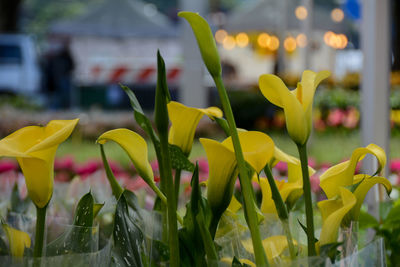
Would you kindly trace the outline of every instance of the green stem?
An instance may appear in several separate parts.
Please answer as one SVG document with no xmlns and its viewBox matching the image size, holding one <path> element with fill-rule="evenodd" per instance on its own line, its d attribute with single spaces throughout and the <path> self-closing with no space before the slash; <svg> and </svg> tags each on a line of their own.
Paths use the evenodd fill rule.
<svg viewBox="0 0 400 267">
<path fill-rule="evenodd" d="M 303 180 L 303 188 L 305 203 L 306 219 L 307 229 L 308 251 L 308 256 L 312 256 L 316 255 L 315 242 L 314 229 L 313 214 L 313 210 L 311 192 L 310 178 L 309 175 L 308 166 L 307 151 L 306 144 L 302 145 L 297 145 L 299 153 L 301 164 Z"/>
<path fill-rule="evenodd" d="M 175 188 L 175 198 L 177 202 L 177 206 L 178 205 L 179 197 L 180 186 L 181 172 L 183 170 L 179 169 L 176 169 L 174 182 Z"/>
<path fill-rule="evenodd" d="M 167 205 L 167 201 L 168 202 L 166 197 L 155 184 L 151 184 L 149 185 L 151 188 L 165 205 Z M 181 225 L 183 225 L 183 219 L 177 212 L 177 216 L 176 214 L 178 220 Z"/>
<path fill-rule="evenodd" d="M 35 242 L 33 255 L 36 259 L 37 258 L 44 256 L 43 253 L 44 238 L 45 228 L 46 214 L 47 204 L 44 208 L 40 208 L 36 206 L 37 216 L 36 221 Z M 39 264 L 40 266 L 40 261 Z"/>
<path fill-rule="evenodd" d="M 179 267 L 179 245 L 177 225 L 177 213 L 176 215 L 177 208 L 172 174 L 171 169 L 171 164 L 169 155 L 168 144 L 168 136 L 160 132 L 159 134 L 160 136 L 161 154 L 163 155 L 160 162 L 160 168 L 161 180 L 164 180 L 165 184 L 166 194 L 168 200 L 167 203 L 167 211 L 169 248 L 170 250 L 170 266 L 175 267 Z"/>
<path fill-rule="evenodd" d="M 210 233 L 206 227 L 206 224 L 204 216 L 202 212 L 201 211 L 197 214 L 196 218 L 198 222 L 199 230 L 202 237 L 203 243 L 207 257 L 207 263 L 209 267 L 214 267 L 214 266 L 218 267 L 218 256 L 213 240 L 213 238 Z"/>
<path fill-rule="evenodd" d="M 106 175 L 112 189 L 112 192 L 115 198 L 118 200 L 121 195 L 122 194 L 124 189 L 123 189 L 117 181 L 110 167 L 105 154 L 103 145 L 101 143 L 100 145 L 101 155 L 103 163 L 106 173 Z"/>
<path fill-rule="evenodd" d="M 282 198 L 278 188 L 273 177 L 273 176 L 270 168 L 268 164 L 264 169 L 264 171 L 266 174 L 268 182 L 270 186 L 272 197 L 273 200 L 277 211 L 278 216 L 280 219 L 282 223 L 283 229 L 286 235 L 289 248 L 289 251 L 292 259 L 294 259 L 296 255 L 295 248 L 293 242 L 293 240 L 288 221 L 288 217 L 289 219 L 287 208 Z"/>
<path fill-rule="evenodd" d="M 221 75 L 213 77 L 215 83 L 218 91 L 221 102 L 229 127 L 233 145 L 239 170 L 239 177 L 244 199 L 244 205 L 247 223 L 249 227 L 252 239 L 256 263 L 257 266 L 269 266 L 262 243 L 258 226 L 258 221 L 254 203 L 252 186 L 247 170 L 236 127 L 236 125 L 227 93 L 223 84 Z"/>
</svg>

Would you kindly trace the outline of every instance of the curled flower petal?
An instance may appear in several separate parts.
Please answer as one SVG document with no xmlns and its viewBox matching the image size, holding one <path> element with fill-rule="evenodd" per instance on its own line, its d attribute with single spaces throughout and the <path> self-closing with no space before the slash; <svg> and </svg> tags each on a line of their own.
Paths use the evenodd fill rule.
<svg viewBox="0 0 400 267">
<path fill-rule="evenodd" d="M 196 108 L 188 107 L 178 102 L 170 101 L 167 106 L 168 108 L 169 117 L 172 123 L 169 134 L 169 143 L 179 146 L 187 156 L 191 151 L 196 128 L 201 118 L 206 115 L 212 119 L 214 117 L 222 117 L 222 112 L 219 108 L 215 107 L 211 107 L 204 109 L 200 109 Z"/>
<path fill-rule="evenodd" d="M 130 130 L 122 128 L 111 130 L 102 134 L 97 140 L 98 143 L 103 144 L 109 141 L 114 141 L 123 148 L 130 158 L 139 174 L 147 183 L 154 183 L 154 177 L 152 169 L 150 164 L 148 160 L 148 154 L 147 143 L 141 136 L 134 132 Z"/>
<path fill-rule="evenodd" d="M 386 156 L 382 148 L 374 144 L 371 144 L 366 147 L 357 148 L 353 152 L 350 160 L 341 163 L 333 166 L 324 172 L 320 177 L 320 186 L 324 191 L 328 198 L 331 198 L 339 194 L 340 187 L 344 187 L 349 186 L 354 184 L 354 175 L 357 163 L 364 158 L 366 154 L 371 154 L 375 156 L 378 160 L 379 166 L 377 172 L 381 170 L 386 163 Z"/>
</svg>

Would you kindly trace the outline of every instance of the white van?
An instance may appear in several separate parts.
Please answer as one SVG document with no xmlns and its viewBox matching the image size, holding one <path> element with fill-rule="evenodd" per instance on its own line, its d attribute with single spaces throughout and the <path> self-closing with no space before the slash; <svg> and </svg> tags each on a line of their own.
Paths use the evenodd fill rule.
<svg viewBox="0 0 400 267">
<path fill-rule="evenodd" d="M 10 93 L 17 94 L 32 95 L 39 92 L 40 88 L 40 68 L 35 47 L 33 40 L 30 36 L 19 34 L 0 34 L 0 93 Z"/>
</svg>

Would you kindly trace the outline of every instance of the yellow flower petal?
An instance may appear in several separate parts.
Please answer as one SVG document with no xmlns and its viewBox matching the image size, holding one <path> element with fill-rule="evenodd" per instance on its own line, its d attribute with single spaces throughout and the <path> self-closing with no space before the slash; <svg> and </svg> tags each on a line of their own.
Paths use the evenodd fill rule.
<svg viewBox="0 0 400 267">
<path fill-rule="evenodd" d="M 318 202 L 318 206 L 321 212 L 323 224 L 319 241 L 320 246 L 327 244 L 332 243 L 337 241 L 338 230 L 342 221 L 344 217 L 355 205 L 357 200 L 355 196 L 350 191 L 342 187 L 339 189 L 340 193 L 340 199 L 330 199 Z"/>
<path fill-rule="evenodd" d="M 274 200 L 272 199 L 272 195 L 269 183 L 267 179 L 263 177 L 258 178 L 260 182 L 260 186 L 262 193 L 261 211 L 263 213 L 278 214 L 276 209 Z M 287 182 L 283 180 L 275 180 L 275 182 L 281 195 L 283 202 L 286 202 L 289 197 L 292 193 L 297 193 L 302 191 L 302 184 L 297 182 L 293 183 Z"/>
<path fill-rule="evenodd" d="M 265 252 L 267 256 L 268 260 L 272 260 L 275 258 L 280 256 L 288 246 L 287 239 L 287 237 L 283 235 L 278 235 L 280 236 L 272 236 L 267 238 L 262 241 Z M 246 251 L 250 253 L 254 254 L 254 252 L 251 239 L 247 239 L 242 241 L 242 244 Z"/>
<path fill-rule="evenodd" d="M 378 159 L 379 165 L 377 172 L 381 170 L 386 162 L 386 157 L 383 149 L 373 143 L 364 148 L 363 147 L 355 149 L 352 154 L 351 159 L 331 167 L 323 173 L 320 177 L 320 186 L 324 191 L 328 198 L 331 198 L 339 194 L 340 187 L 344 187 L 352 185 L 354 183 L 353 180 L 355 169 L 358 162 L 367 154 L 372 154 Z"/>
<path fill-rule="evenodd" d="M 229 211 L 233 213 L 237 213 L 238 210 L 242 207 L 241 203 L 237 200 L 235 196 L 232 196 L 231 202 L 230 203 L 227 209 Z"/>
<path fill-rule="evenodd" d="M 296 95 L 287 88 L 284 84 L 281 79 L 274 75 L 268 74 L 260 76 L 259 81 L 260 90 L 265 97 L 272 103 L 283 108 L 285 116 L 287 130 L 289 134 L 294 141 L 299 144 L 304 144 L 307 140 L 309 136 L 310 132 L 305 116 L 302 105 L 296 97 Z"/>
<path fill-rule="evenodd" d="M 354 220 L 358 220 L 359 215 L 361 207 L 368 192 L 375 184 L 381 184 L 385 187 L 388 194 L 390 194 L 392 187 L 391 183 L 386 178 L 377 176 L 372 176 L 360 174 L 355 176 L 355 183 L 359 182 L 357 181 L 361 181 L 361 182 L 354 191 L 353 195 L 354 194 L 357 200 L 356 204 L 352 210 L 351 215 L 351 219 Z"/>
<path fill-rule="evenodd" d="M 249 131 L 245 132 L 240 132 L 238 133 L 241 146 L 246 162 L 250 164 L 258 174 L 262 170 L 271 159 L 273 155 L 274 151 L 274 144 L 271 138 L 267 135 L 261 132 L 255 131 Z M 234 151 L 232 141 L 233 140 L 229 137 L 221 143 L 228 148 L 233 152 Z"/>
<path fill-rule="evenodd" d="M 120 145 L 125 151 L 128 155 L 132 161 L 139 175 L 148 183 L 154 183 L 154 177 L 152 169 L 150 164 L 148 160 L 148 154 L 147 143 L 141 136 L 134 132 L 130 130 L 122 128 L 111 130 L 102 134 L 97 140 L 97 143 L 104 144 L 108 141 L 113 141 Z"/>
<path fill-rule="evenodd" d="M 229 264 L 225 266 L 230 266 L 231 266 L 233 259 L 233 258 L 224 257 L 220 259 L 221 264 L 222 263 L 224 263 Z M 250 266 L 252 267 L 256 267 L 256 265 L 251 261 L 247 259 L 237 259 L 239 260 L 241 264 L 245 264 Z M 224 266 L 226 265 L 222 265 Z"/>
<path fill-rule="evenodd" d="M 51 198 L 53 190 L 53 180 L 54 174 L 53 169 L 55 155 L 59 144 L 67 139 L 80 119 L 72 120 L 51 120 L 45 127 L 39 126 L 29 126 L 21 129 L 0 140 L 0 156 L 12 157 L 16 157 L 24 174 L 29 196 L 38 208 L 42 208 L 47 204 Z"/>
<path fill-rule="evenodd" d="M 275 145 L 274 152 L 275 164 L 280 161 L 287 163 L 288 169 L 288 182 L 292 183 L 299 182 L 300 182 L 302 186 L 303 179 L 302 181 L 302 173 L 301 164 L 300 160 L 292 156 L 287 154 L 281 150 L 276 146 Z M 310 176 L 314 174 L 315 170 L 309 166 L 309 174 Z"/>
<path fill-rule="evenodd" d="M 210 139 L 200 138 L 200 142 L 203 146 L 205 150 L 209 165 L 209 177 L 207 183 L 207 198 L 211 208 L 215 214 L 222 214 L 228 206 L 230 204 L 237 175 L 238 175 L 236 157 L 232 151 L 220 143 Z"/>
<path fill-rule="evenodd" d="M 215 107 L 210 107 L 206 109 L 199 109 L 186 106 L 178 102 L 170 101 L 167 106 L 168 108 L 169 117 L 172 123 L 169 134 L 169 143 L 179 146 L 187 156 L 191 151 L 196 128 L 201 118 L 205 115 L 209 116 L 210 118 L 217 117 L 222 117 L 222 112 L 219 108 Z"/>
<path fill-rule="evenodd" d="M 312 128 L 312 105 L 315 89 L 322 80 L 329 76 L 329 71 L 324 71 L 317 73 L 310 71 L 305 71 L 303 74 L 302 79 L 295 90 L 291 91 L 287 88 L 280 78 L 274 75 L 269 74 L 261 75 L 259 79 L 259 84 L 262 94 L 272 103 L 284 109 L 287 130 L 291 138 L 299 145 L 303 145 L 307 142 Z"/>
<path fill-rule="evenodd" d="M 30 248 L 31 244 L 31 240 L 28 234 L 27 233 L 16 229 L 5 224 L 2 224 L 3 228 L 5 231 L 8 240 L 10 245 L 11 254 L 13 257 L 17 257 L 19 258 L 23 256 L 25 248 Z"/>
</svg>

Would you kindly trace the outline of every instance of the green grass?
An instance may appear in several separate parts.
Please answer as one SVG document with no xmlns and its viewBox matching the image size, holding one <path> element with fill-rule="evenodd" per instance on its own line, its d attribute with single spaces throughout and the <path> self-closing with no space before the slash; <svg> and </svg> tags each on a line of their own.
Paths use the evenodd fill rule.
<svg viewBox="0 0 400 267">
<path fill-rule="evenodd" d="M 346 158 L 350 157 L 353 150 L 361 145 L 360 136 L 359 131 L 347 132 L 338 132 L 332 133 L 316 133 L 311 136 L 308 147 L 309 157 L 313 158 L 319 163 L 326 162 L 333 163 L 337 163 Z M 73 155 L 78 162 L 82 162 L 94 158 L 100 158 L 99 146 L 94 141 L 80 140 L 77 138 L 73 138 L 68 141 L 60 145 L 56 156 Z M 298 156 L 296 146 L 290 139 L 287 134 L 275 132 L 270 134 L 276 145 L 286 152 L 297 157 Z M 131 162 L 128 157 L 118 145 L 112 142 L 105 143 L 106 154 L 108 158 L 119 162 L 125 166 Z M 396 136 L 391 138 L 390 151 L 391 158 L 400 158 L 400 138 Z M 191 159 L 206 155 L 204 150 L 199 142 L 195 142 L 192 150 Z M 153 148 L 149 144 L 149 158 L 152 159 L 155 157 Z"/>
</svg>

